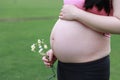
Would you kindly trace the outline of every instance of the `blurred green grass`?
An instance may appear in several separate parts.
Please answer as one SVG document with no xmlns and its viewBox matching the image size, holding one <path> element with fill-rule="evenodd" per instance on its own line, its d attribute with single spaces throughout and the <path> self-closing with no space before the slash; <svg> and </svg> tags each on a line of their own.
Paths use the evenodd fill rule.
<svg viewBox="0 0 120 80">
<path fill-rule="evenodd" d="M 36 42 L 38 38 L 44 38 L 48 44 L 49 42 L 49 36 L 51 28 L 54 22 L 54 20 L 50 21 L 37 21 L 21 22 L 7 23 L 0 23 L 0 37 L 1 37 L 0 41 L 1 45 L 0 52 L 0 80 L 45 80 L 47 75 L 48 77 L 51 73 L 50 70 L 46 68 L 41 60 L 41 56 L 38 54 L 33 53 L 30 51 L 30 47 L 32 44 L 32 43 Z M 48 25 L 49 23 L 49 27 Z"/>
<path fill-rule="evenodd" d="M 47 77 L 51 74 L 51 70 L 45 67 L 43 63 L 41 61 L 41 57 L 39 54 L 35 54 L 30 51 L 30 47 L 32 43 L 37 42 L 35 41 L 39 38 L 44 38 L 47 42 L 49 45 L 49 38 L 51 30 L 56 20 L 55 18 L 51 19 L 41 20 L 16 21 L 12 21 L 0 22 L 0 66 L 0 80 L 46 80 Z M 18 18 L 41 17 L 46 16 L 44 17 L 54 16 L 57 18 L 58 15 L 61 7 L 62 5 L 62 1 L 60 0 L 1 0 L 0 3 L 0 19 L 3 18 Z M 119 55 L 120 57 L 120 48 L 119 50 L 120 45 L 119 43 L 120 39 L 119 35 L 112 35 L 111 40 L 112 49 L 111 54 L 111 80 L 118 80 L 120 79 L 119 74 L 120 76 L 120 69 L 119 71 L 120 66 L 119 62 L 120 60 Z"/>
<path fill-rule="evenodd" d="M 51 0 L 1 0 L 0 3 L 0 8 L 1 12 L 0 13 L 0 17 L 6 18 L 5 17 L 9 18 L 13 17 L 11 18 L 16 17 L 34 17 L 38 16 L 36 17 L 43 16 L 54 16 L 52 15 L 57 16 L 58 14 L 58 12 L 60 8 L 60 6 L 62 3 L 62 1 L 60 0 L 55 0 L 57 1 Z"/>
<path fill-rule="evenodd" d="M 9 21 L 9 20 L 0 22 L 0 41 L 1 45 L 0 50 L 0 80 L 46 80 L 52 73 L 51 74 L 51 69 L 46 68 L 41 60 L 41 56 L 39 54 L 35 54 L 30 51 L 31 50 L 30 46 L 40 38 L 44 38 L 49 45 L 49 40 L 50 32 L 56 20 L 55 18 L 51 19 L 43 19 L 39 20 L 15 21 Z M 46 17 L 53 16 L 57 18 L 56 16 L 58 15 L 60 7 L 62 4 L 62 2 L 60 1 L 41 0 L 1 0 L 0 3 L 0 11 L 1 9 L 0 15 L 0 19 L 4 19 L 9 18 L 13 19 L 16 18 L 27 18 L 36 17 L 34 18 L 41 17 Z"/>
</svg>

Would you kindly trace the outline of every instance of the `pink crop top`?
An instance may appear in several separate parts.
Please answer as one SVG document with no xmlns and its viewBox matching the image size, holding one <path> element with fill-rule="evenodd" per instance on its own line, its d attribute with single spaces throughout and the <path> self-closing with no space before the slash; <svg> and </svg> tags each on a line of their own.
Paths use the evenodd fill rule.
<svg viewBox="0 0 120 80">
<path fill-rule="evenodd" d="M 70 4 L 74 5 L 79 8 L 85 10 L 83 6 L 84 6 L 84 4 L 85 0 L 64 0 L 64 4 Z M 91 8 L 93 9 L 88 9 L 87 11 L 92 13 L 100 15 L 103 15 L 107 16 L 106 11 L 105 13 L 104 9 L 100 11 L 97 11 L 99 10 L 95 7 Z M 111 16 L 112 14 L 112 10 L 110 14 Z"/>
<path fill-rule="evenodd" d="M 64 0 L 64 5 L 69 4 L 74 5 L 79 8 L 85 10 L 84 6 L 83 8 L 85 0 Z M 88 9 L 87 11 L 98 15 L 102 15 L 107 16 L 106 12 L 105 12 L 103 8 L 101 11 L 97 11 L 99 10 L 95 7 L 91 8 L 93 9 Z M 107 37 L 110 37 L 110 34 L 108 33 L 101 33 Z M 111 11 L 110 16 L 112 16 L 113 12 L 114 11 Z"/>
</svg>

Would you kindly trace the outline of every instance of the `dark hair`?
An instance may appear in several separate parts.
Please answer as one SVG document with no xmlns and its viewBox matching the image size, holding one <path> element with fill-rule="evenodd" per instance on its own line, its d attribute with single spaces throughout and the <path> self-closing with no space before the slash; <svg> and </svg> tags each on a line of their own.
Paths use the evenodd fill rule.
<svg viewBox="0 0 120 80">
<path fill-rule="evenodd" d="M 84 6 L 86 10 L 91 9 L 95 6 L 97 7 L 100 12 L 102 10 L 103 8 L 108 15 L 110 14 L 110 11 L 112 7 L 112 2 L 111 1 L 113 0 L 85 0 L 85 2 Z"/>
</svg>

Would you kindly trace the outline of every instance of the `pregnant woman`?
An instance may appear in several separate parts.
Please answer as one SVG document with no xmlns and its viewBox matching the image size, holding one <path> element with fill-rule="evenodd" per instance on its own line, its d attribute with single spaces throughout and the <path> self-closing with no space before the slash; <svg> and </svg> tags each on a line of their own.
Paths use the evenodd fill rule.
<svg viewBox="0 0 120 80">
<path fill-rule="evenodd" d="M 44 57 L 43 56 L 43 60 L 46 66 L 51 66 L 57 59 L 58 61 L 58 65 L 57 70 L 58 80 L 109 80 L 110 70 L 110 63 L 109 58 L 110 50 L 110 33 L 119 34 L 120 32 L 120 4 L 119 6 L 120 0 L 64 0 L 64 5 L 62 9 L 61 10 L 60 15 L 58 20 L 54 26 L 53 29 L 51 33 L 50 41 L 51 45 L 51 49 L 47 52 L 48 57 L 49 55 L 49 60 Z"/>
</svg>

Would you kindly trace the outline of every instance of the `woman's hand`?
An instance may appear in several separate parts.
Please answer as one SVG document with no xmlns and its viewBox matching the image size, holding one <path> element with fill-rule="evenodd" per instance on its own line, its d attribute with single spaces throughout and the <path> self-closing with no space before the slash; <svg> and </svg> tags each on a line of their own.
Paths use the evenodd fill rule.
<svg viewBox="0 0 120 80">
<path fill-rule="evenodd" d="M 64 5 L 62 9 L 61 10 L 59 17 L 60 19 L 69 20 L 75 20 L 76 19 L 78 10 L 81 10 L 76 7 L 77 6 L 71 5 Z"/>
<path fill-rule="evenodd" d="M 43 57 L 42 59 L 44 63 L 47 67 L 51 67 L 57 59 L 54 55 L 53 52 L 53 50 L 51 49 L 49 50 L 48 50 L 46 54 L 48 55 L 44 56 Z"/>
</svg>

